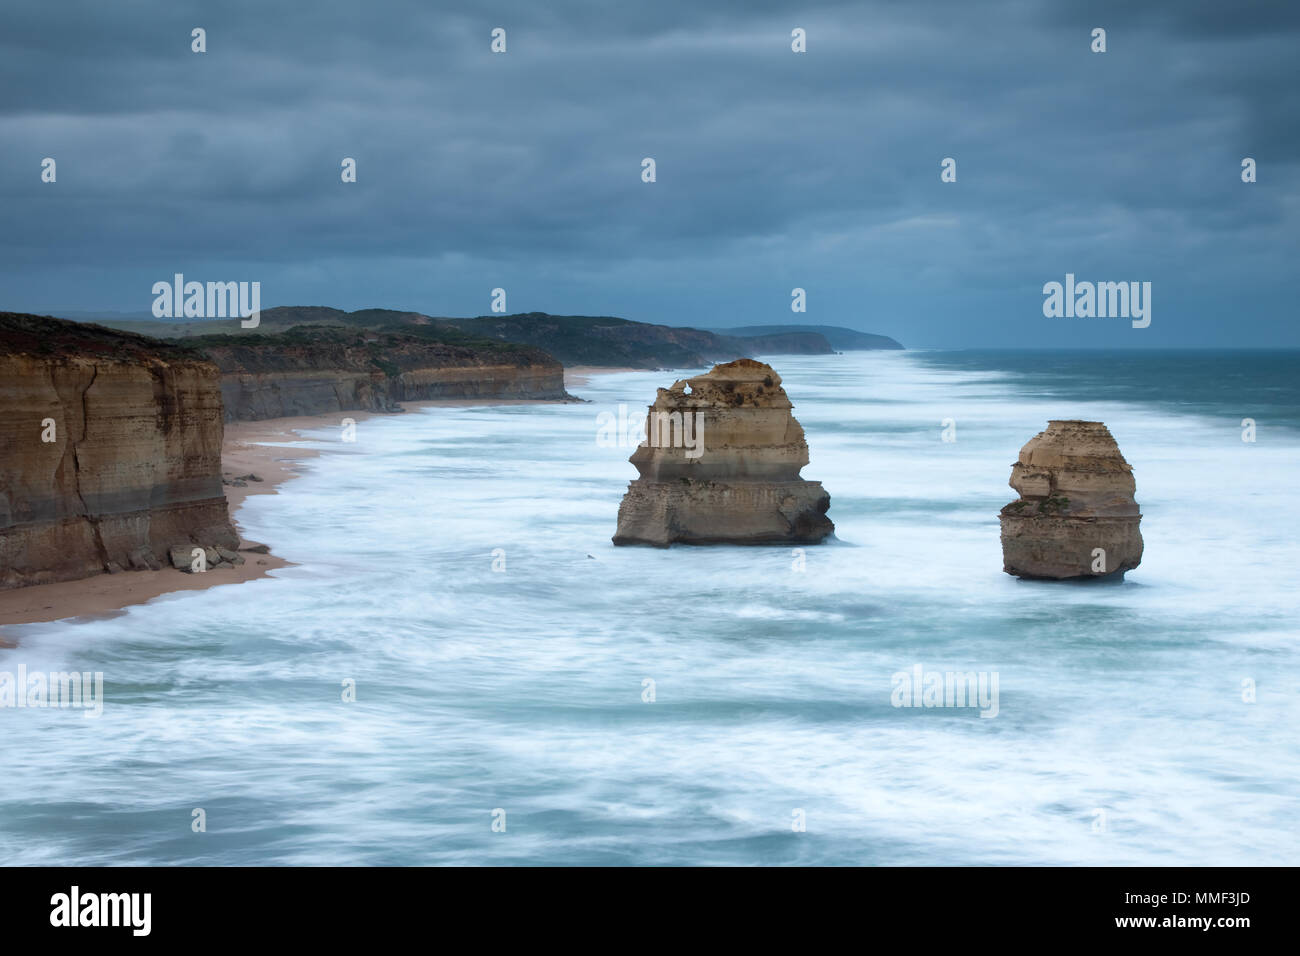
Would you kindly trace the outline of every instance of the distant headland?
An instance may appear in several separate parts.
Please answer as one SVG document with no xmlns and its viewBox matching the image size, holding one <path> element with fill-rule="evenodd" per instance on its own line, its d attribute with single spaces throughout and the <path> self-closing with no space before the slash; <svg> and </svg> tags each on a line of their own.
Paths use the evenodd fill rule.
<svg viewBox="0 0 1300 956">
<path fill-rule="evenodd" d="M 416 312 L 384 309 L 363 309 L 350 312 L 323 306 L 283 306 L 262 310 L 257 329 L 241 328 L 238 319 L 157 320 L 147 314 L 70 312 L 63 315 L 157 338 L 173 339 L 215 335 L 282 334 L 296 327 L 330 327 L 417 336 L 451 345 L 476 345 L 492 342 L 534 347 L 550 354 L 563 365 L 620 368 L 696 368 L 756 355 L 829 354 L 838 351 L 905 348 L 893 338 L 835 326 L 772 325 L 708 330 L 635 321 L 611 316 L 554 315 L 542 312 L 485 315 L 469 318 L 434 316 Z"/>
</svg>

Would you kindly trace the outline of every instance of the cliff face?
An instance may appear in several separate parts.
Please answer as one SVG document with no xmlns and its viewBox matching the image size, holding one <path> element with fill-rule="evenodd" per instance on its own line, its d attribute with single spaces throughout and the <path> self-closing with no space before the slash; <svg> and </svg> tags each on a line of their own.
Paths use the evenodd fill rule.
<svg viewBox="0 0 1300 956">
<path fill-rule="evenodd" d="M 801 479 L 800 470 L 809 460 L 806 439 L 776 372 L 765 363 L 744 359 L 714 367 L 708 374 L 677 382 L 669 389 L 660 389 L 647 417 L 647 440 L 629 458 L 641 476 L 632 482 L 620 507 L 614 543 L 665 546 L 671 543 L 713 544 L 818 543 L 835 529 L 826 515 L 831 499 L 818 482 Z"/>
<path fill-rule="evenodd" d="M 398 402 L 445 398 L 566 399 L 561 364 L 540 350 L 519 347 L 496 349 L 443 344 L 411 336 L 344 329 L 294 329 L 285 335 L 219 336 L 190 340 L 219 367 L 226 420 L 250 420 L 357 410 L 392 411 Z"/>
<path fill-rule="evenodd" d="M 0 588 L 75 579 L 106 571 L 156 568 L 166 563 L 171 546 L 196 543 L 234 548 L 240 543 L 229 519 L 221 482 L 222 409 L 217 368 L 185 351 L 133 335 L 46 317 L 0 312 L 0 449 L 5 465 L 0 475 Z"/>
<path fill-rule="evenodd" d="M 1143 543 L 1139 527 L 1141 515 L 1134 497 L 1135 485 L 1131 469 L 1106 426 L 1100 422 L 1050 421 L 1047 429 L 1030 440 L 1022 449 L 1009 482 L 1021 497 L 1003 508 L 1000 515 L 1005 572 L 1021 577 L 1055 579 L 1122 576 L 1141 562 Z"/>
</svg>

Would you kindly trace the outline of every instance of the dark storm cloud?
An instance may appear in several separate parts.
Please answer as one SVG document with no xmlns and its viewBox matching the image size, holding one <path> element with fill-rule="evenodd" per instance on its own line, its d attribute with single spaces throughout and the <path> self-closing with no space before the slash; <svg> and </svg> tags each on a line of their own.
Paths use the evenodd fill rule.
<svg viewBox="0 0 1300 956">
<path fill-rule="evenodd" d="M 508 288 L 511 306 L 704 325 L 789 320 L 789 288 L 808 287 L 811 321 L 853 324 L 921 344 L 1208 344 L 1250 331 L 1258 342 L 1297 342 L 1288 282 L 1296 256 L 1297 70 L 1293 62 L 1300 21 L 1295 4 L 970 2 L 923 3 L 499 3 L 488 6 L 404 2 L 282 4 L 10 4 L 0 16 L 0 194 L 5 206 L 0 295 L 6 308 L 148 308 L 150 284 L 172 274 L 263 281 L 265 304 L 383 305 L 443 314 L 483 313 L 492 286 Z M 1068 327 L 1041 318 L 1041 284 L 1066 273 L 1156 282 L 1156 321 L 1140 343 L 1116 326 Z M 1242 185 L 1238 165 L 1247 154 L 1260 162 L 1260 183 Z M 58 159 L 59 183 L 39 183 L 41 157 Z M 338 181 L 342 156 L 358 159 L 358 183 Z M 957 158 L 958 183 L 939 183 L 939 160 Z M 1108 53 L 1088 52 L 1092 27 L 1108 29 Z M 790 53 L 790 29 L 807 29 L 809 53 Z M 190 29 L 207 29 L 208 53 L 190 53 Z M 489 32 L 507 29 L 509 53 L 492 55 Z M 640 182 L 641 157 L 657 159 L 658 183 Z M 1222 315 L 1242 308 L 1251 318 L 1224 325 Z"/>
</svg>

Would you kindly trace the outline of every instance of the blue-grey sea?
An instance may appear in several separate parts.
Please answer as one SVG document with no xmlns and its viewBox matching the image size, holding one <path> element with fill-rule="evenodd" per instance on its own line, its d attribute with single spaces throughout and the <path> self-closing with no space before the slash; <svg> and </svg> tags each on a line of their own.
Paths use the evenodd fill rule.
<svg viewBox="0 0 1300 956">
<path fill-rule="evenodd" d="M 1300 354 L 1284 352 L 906 352 L 774 357 L 812 454 L 804 473 L 828 489 L 837 538 L 819 547 L 614 548 L 611 543 L 632 449 L 598 439 L 597 416 L 626 404 L 634 416 L 682 371 L 603 374 L 572 390 L 591 403 L 435 408 L 361 421 L 351 443 L 335 427 L 305 434 L 303 444 L 324 450 L 277 494 L 251 497 L 237 515 L 247 534 L 296 564 L 259 581 L 166 596 L 115 618 L 14 628 L 18 647 L 0 651 L 0 670 L 104 672 L 103 715 L 60 709 L 0 709 L 0 852 L 8 864 L 1294 864 L 1300 853 L 1300 545 Z M 1018 449 L 1054 418 L 1104 420 L 1134 469 L 1146 551 L 1122 584 L 1021 582 L 1003 573 L 997 516 Z M 972 672 L 998 681 L 993 707 L 899 707 L 895 674 Z"/>
</svg>

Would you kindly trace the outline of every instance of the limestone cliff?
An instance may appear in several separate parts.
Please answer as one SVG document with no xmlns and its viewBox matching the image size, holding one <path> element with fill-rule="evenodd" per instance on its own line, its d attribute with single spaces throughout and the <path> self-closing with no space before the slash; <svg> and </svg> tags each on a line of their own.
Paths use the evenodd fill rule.
<svg viewBox="0 0 1300 956">
<path fill-rule="evenodd" d="M 666 546 L 674 542 L 697 544 L 731 543 L 735 544 L 818 543 L 835 529 L 826 515 L 831 499 L 819 483 L 800 478 L 800 469 L 809 462 L 807 442 L 777 373 L 768 365 L 747 358 L 714 367 L 710 372 L 660 389 L 647 417 L 647 439 L 629 458 L 641 476 L 631 482 L 621 505 L 614 543 Z"/>
<path fill-rule="evenodd" d="M 1000 515 L 1005 572 L 1021 577 L 1055 579 L 1122 576 L 1140 563 L 1144 547 L 1139 527 L 1141 515 L 1134 497 L 1135 487 L 1132 471 L 1107 427 L 1101 422 L 1053 421 L 1022 448 L 1018 460 L 1013 466 L 1010 484 L 1021 497 L 1003 508 Z"/>
<path fill-rule="evenodd" d="M 0 588 L 75 579 L 106 571 L 156 568 L 166 563 L 171 546 L 186 543 L 236 548 L 240 542 L 229 520 L 221 482 L 222 409 L 217 368 L 186 350 L 126 333 L 47 317 L 0 312 L 0 484 Z"/>
<path fill-rule="evenodd" d="M 567 399 L 561 364 L 541 350 L 516 346 L 446 344 L 417 336 L 360 330 L 317 327 L 291 329 L 286 334 L 210 336 L 183 340 L 199 349 L 219 367 L 226 421 L 248 420 L 360 410 L 394 410 L 399 402 L 442 398 L 541 399 Z"/>
</svg>

